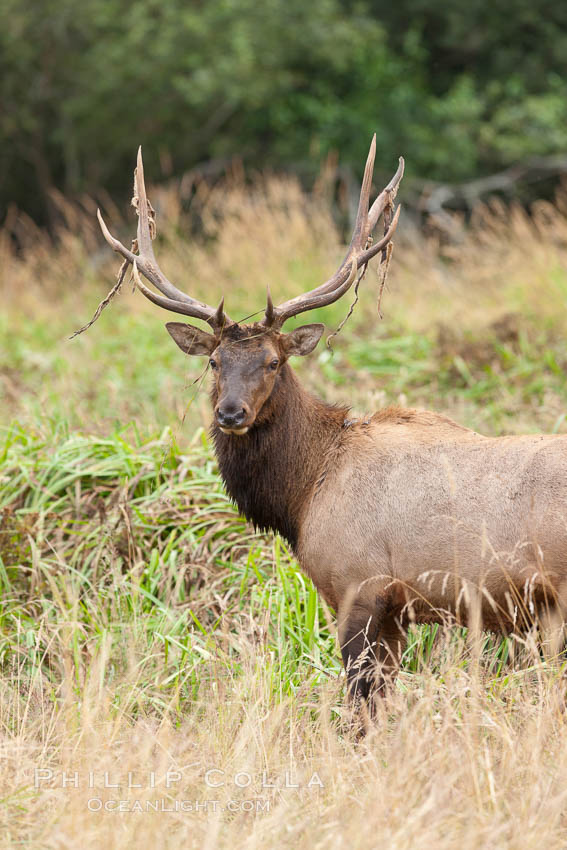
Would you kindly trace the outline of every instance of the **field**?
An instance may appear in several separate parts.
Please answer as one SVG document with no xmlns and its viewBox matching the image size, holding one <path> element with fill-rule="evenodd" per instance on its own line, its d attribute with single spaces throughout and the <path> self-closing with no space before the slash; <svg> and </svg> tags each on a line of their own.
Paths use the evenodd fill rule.
<svg viewBox="0 0 567 850">
<path fill-rule="evenodd" d="M 382 705 L 375 728 L 361 741 L 352 736 L 333 618 L 281 540 L 257 534 L 239 517 L 222 490 L 208 438 L 207 374 L 200 359 L 183 358 L 162 327 L 167 316 L 126 285 L 89 331 L 71 341 L 67 337 L 88 320 L 112 283 L 117 264 L 98 232 L 90 200 L 75 208 L 57 198 L 62 224 L 55 244 L 25 219 L 12 216 L 0 241 L 0 665 L 0 831 L 2 848 L 195 847 L 392 848 L 564 848 L 567 843 L 567 739 L 563 661 L 541 658 L 533 641 L 424 628 L 413 630 L 401 674 Z M 479 210 L 466 231 L 457 220 L 451 243 L 421 235 L 407 220 L 396 242 L 381 321 L 376 312 L 377 278 L 371 267 L 353 315 L 340 334 L 296 366 L 306 385 L 329 401 L 345 401 L 361 412 L 396 403 L 433 408 L 487 434 L 567 431 L 567 195 L 535 206 L 530 213 L 496 206 Z M 275 299 L 290 296 L 327 278 L 342 255 L 323 180 L 310 197 L 293 181 L 266 176 L 247 186 L 236 173 L 216 190 L 199 189 L 191 210 L 181 209 L 174 188 L 149 193 L 158 211 L 159 262 L 173 282 L 213 304 L 225 293 L 228 311 L 238 319 L 262 308 L 268 282 Z M 334 330 L 348 310 L 351 296 L 312 317 Z M 134 224 L 109 207 L 114 227 L 125 237 Z M 17 255 L 11 246 L 10 227 L 24 246 Z M 187 238 L 189 217 L 200 228 Z"/>
</svg>

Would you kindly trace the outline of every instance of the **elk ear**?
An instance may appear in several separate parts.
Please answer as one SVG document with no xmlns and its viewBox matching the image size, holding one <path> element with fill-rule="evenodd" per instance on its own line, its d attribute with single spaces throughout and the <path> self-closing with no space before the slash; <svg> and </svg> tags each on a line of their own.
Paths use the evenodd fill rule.
<svg viewBox="0 0 567 850">
<path fill-rule="evenodd" d="M 166 329 L 179 347 L 184 353 L 194 355 L 210 355 L 219 344 L 215 336 L 188 324 L 175 322 L 170 322 L 166 324 Z"/>
<path fill-rule="evenodd" d="M 319 323 L 302 326 L 288 333 L 283 335 L 283 345 L 287 356 L 304 356 L 312 352 L 318 343 L 324 330 L 324 325 Z"/>
</svg>

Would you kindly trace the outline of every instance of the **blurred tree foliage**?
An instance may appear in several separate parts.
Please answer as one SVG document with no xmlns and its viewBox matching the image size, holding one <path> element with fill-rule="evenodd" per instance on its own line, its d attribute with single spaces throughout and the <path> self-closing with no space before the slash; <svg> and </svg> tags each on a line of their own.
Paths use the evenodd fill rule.
<svg viewBox="0 0 567 850">
<path fill-rule="evenodd" d="M 45 222 L 53 187 L 71 194 L 105 188 L 120 199 L 129 189 L 136 147 L 142 142 L 151 175 L 179 173 L 207 159 L 238 156 L 252 166 L 316 167 L 330 150 L 338 150 L 342 161 L 360 170 L 372 131 L 378 134 L 378 162 L 389 171 L 403 152 L 413 176 L 459 181 L 489 173 L 522 158 L 567 151 L 567 4 L 553 0 L 402 0 L 392 4 L 379 0 L 101 0 L 39 0 L 2 0 L 0 7 L 0 193 L 3 208 L 11 201 Z"/>
</svg>

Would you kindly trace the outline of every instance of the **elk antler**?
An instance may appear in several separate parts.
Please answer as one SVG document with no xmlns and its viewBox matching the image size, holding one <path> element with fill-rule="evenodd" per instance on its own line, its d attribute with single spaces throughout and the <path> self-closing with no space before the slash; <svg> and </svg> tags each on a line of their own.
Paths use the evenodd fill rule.
<svg viewBox="0 0 567 850">
<path fill-rule="evenodd" d="M 123 278 L 128 264 L 132 264 L 134 279 L 137 286 L 146 297 L 155 304 L 173 312 L 204 320 L 216 331 L 234 323 L 224 312 L 224 297 L 217 308 L 212 307 L 191 297 L 174 286 L 165 276 L 157 264 L 153 249 L 152 240 L 155 236 L 155 213 L 146 195 L 141 146 L 138 150 L 137 165 L 134 174 L 134 193 L 133 204 L 136 208 L 138 218 L 137 237 L 131 249 L 137 248 L 137 254 L 127 248 L 110 233 L 98 209 L 97 215 L 104 237 L 111 247 L 125 259 L 125 266 L 119 275 Z M 140 276 L 139 272 L 163 294 L 158 294 L 145 285 Z"/>
<path fill-rule="evenodd" d="M 376 146 L 376 135 L 374 135 L 370 147 L 362 183 L 356 220 L 350 245 L 342 264 L 333 276 L 323 284 L 308 292 L 295 297 L 275 307 L 268 290 L 266 313 L 262 323 L 269 327 L 281 327 L 286 320 L 298 314 L 312 309 L 329 305 L 339 299 L 351 286 L 355 280 L 358 269 L 366 266 L 370 259 L 385 248 L 391 240 L 396 229 L 401 208 L 399 206 L 391 219 L 393 204 L 404 170 L 404 160 L 400 156 L 398 169 L 390 182 L 378 196 L 369 210 L 369 202 Z M 384 237 L 369 246 L 368 242 L 381 214 L 384 213 L 385 231 Z"/>
</svg>

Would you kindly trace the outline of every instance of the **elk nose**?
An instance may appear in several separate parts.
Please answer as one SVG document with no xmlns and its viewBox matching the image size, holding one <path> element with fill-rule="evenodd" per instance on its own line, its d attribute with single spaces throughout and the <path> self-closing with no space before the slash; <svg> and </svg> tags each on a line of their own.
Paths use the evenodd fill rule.
<svg viewBox="0 0 567 850">
<path fill-rule="evenodd" d="M 247 415 L 247 409 L 240 404 L 232 403 L 225 403 L 217 408 L 217 420 L 220 426 L 228 428 L 236 428 L 242 425 Z"/>
</svg>

